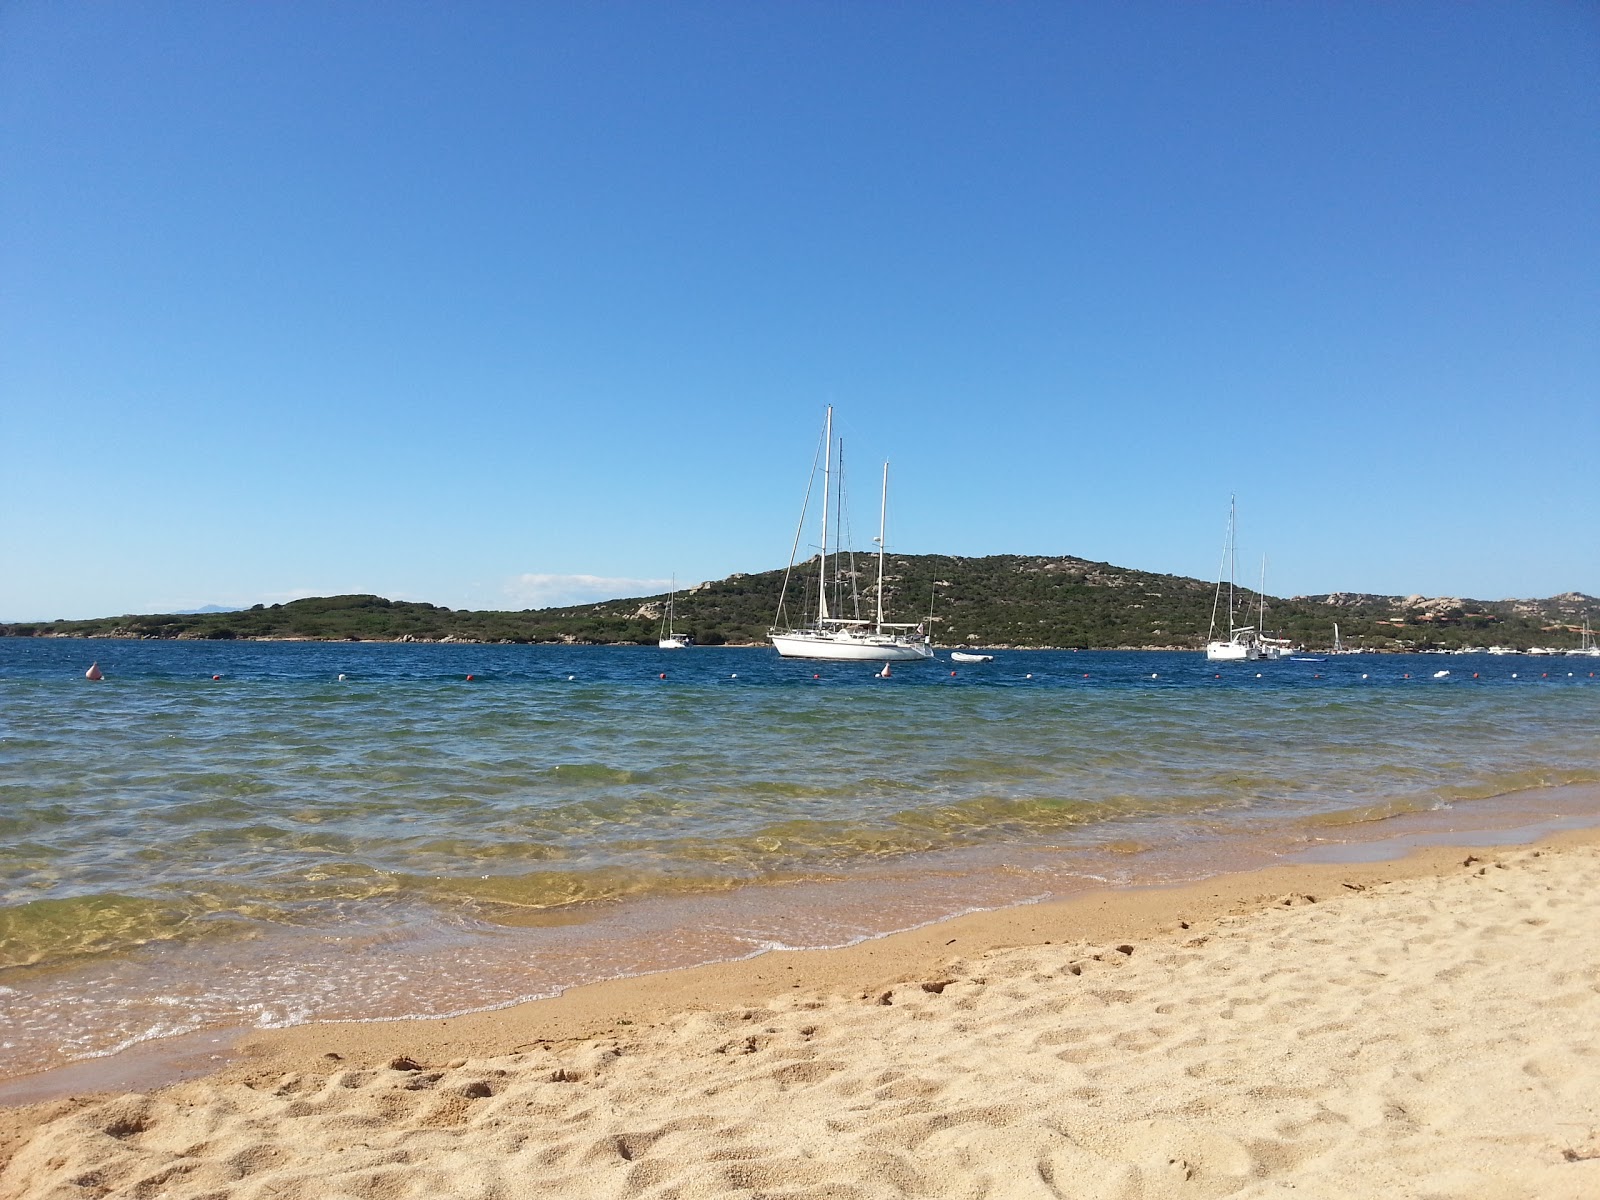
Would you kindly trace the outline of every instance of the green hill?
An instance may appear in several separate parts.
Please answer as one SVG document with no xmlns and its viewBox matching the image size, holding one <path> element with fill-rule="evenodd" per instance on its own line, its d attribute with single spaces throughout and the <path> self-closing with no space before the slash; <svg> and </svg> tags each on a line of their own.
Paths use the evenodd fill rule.
<svg viewBox="0 0 1600 1200">
<path fill-rule="evenodd" d="M 1214 583 L 1134 570 L 1072 557 L 893 555 L 888 560 L 884 592 L 888 620 L 917 621 L 931 615 L 938 645 L 1110 648 L 1200 648 L 1211 624 Z M 96 637 L 599 643 L 655 643 L 665 594 L 565 607 L 518 611 L 470 611 L 364 595 L 312 598 L 235 612 L 141 615 L 47 623 L 0 625 L 0 635 Z M 1583 620 L 1600 623 L 1600 600 L 1575 592 L 1541 600 L 1490 601 L 1336 593 L 1329 595 L 1266 599 L 1267 630 L 1309 647 L 1327 647 L 1336 621 L 1346 644 L 1385 650 L 1505 646 L 1576 647 Z M 704 645 L 763 643 L 777 611 L 784 571 L 776 570 L 708 582 L 678 594 L 676 627 Z M 858 555 L 854 575 L 848 558 L 841 559 L 830 602 L 835 614 L 871 616 L 875 603 L 876 560 Z M 787 601 L 788 618 L 797 620 L 815 608 L 815 559 L 794 569 Z M 1241 588 L 1235 600 L 1253 610 L 1257 595 Z"/>
</svg>

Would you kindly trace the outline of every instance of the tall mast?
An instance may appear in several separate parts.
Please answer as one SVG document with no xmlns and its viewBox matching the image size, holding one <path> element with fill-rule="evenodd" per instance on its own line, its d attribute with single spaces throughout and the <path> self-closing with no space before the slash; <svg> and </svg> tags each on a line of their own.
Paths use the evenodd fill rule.
<svg viewBox="0 0 1600 1200">
<path fill-rule="evenodd" d="M 1229 635 L 1232 639 L 1235 620 L 1234 584 L 1236 572 L 1236 497 L 1230 494 L 1230 512 L 1228 542 L 1229 568 Z"/>
<path fill-rule="evenodd" d="M 889 462 L 885 461 L 883 471 L 882 497 L 880 507 L 880 531 L 877 538 L 878 548 L 877 613 L 877 631 L 881 633 L 884 620 L 883 599 L 885 543 L 887 478 Z"/>
<path fill-rule="evenodd" d="M 832 445 L 832 405 L 826 409 L 824 476 L 821 549 L 819 564 L 819 600 L 818 615 L 819 623 L 826 622 L 829 618 L 827 599 L 828 524 Z"/>
<path fill-rule="evenodd" d="M 1265 576 L 1267 557 L 1264 553 L 1262 560 L 1260 588 L 1258 592 L 1258 624 L 1257 628 L 1258 634 L 1264 636 Z"/>
</svg>

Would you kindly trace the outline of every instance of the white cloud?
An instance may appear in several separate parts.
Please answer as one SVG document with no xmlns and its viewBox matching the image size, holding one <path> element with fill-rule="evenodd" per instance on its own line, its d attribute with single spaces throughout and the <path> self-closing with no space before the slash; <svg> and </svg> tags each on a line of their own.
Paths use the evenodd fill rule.
<svg viewBox="0 0 1600 1200">
<path fill-rule="evenodd" d="M 550 574 L 528 573 L 513 577 L 504 584 L 503 591 L 517 608 L 561 607 L 602 600 L 665 592 L 671 580 L 603 577 L 584 574 Z"/>
</svg>

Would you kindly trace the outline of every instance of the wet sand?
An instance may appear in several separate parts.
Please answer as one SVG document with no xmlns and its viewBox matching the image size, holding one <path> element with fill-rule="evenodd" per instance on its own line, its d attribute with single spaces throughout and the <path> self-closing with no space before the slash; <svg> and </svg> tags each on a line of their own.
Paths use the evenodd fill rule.
<svg viewBox="0 0 1600 1200">
<path fill-rule="evenodd" d="M 169 1197 L 832 1196 L 1579 1196 L 1600 1195 L 1600 922 L 1600 837 L 1591 829 L 1557 834 L 1535 847 L 1426 847 L 1397 862 L 1295 863 L 1173 888 L 1102 890 L 1062 902 L 977 914 L 840 950 L 797 952 L 585 987 L 512 1009 L 438 1021 L 318 1025 L 248 1036 L 222 1071 L 151 1092 L 74 1096 L 4 1111 L 0 1197 L 165 1196 Z"/>
</svg>

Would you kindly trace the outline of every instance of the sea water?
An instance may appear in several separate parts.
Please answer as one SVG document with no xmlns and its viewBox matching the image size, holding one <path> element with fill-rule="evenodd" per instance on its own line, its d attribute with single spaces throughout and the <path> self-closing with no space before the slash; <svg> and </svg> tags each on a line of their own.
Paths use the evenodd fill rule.
<svg viewBox="0 0 1600 1200">
<path fill-rule="evenodd" d="M 1582 809 L 1600 781 L 1600 662 L 1576 658 L 1360 655 L 1309 662 L 1210 664 L 1197 653 L 997 652 L 993 663 L 876 665 L 784 661 L 767 649 L 1 639 L 0 644 L 0 1075 L 15 1075 L 197 1029 L 457 1013 L 554 993 L 575 983 L 755 954 L 774 946 L 835 946 L 975 908 L 1029 902 L 1088 885 L 1192 879 L 1247 859 L 1345 839 L 1416 813 L 1485 811 L 1507 794 L 1562 795 Z M 106 679 L 83 678 L 96 659 Z"/>
</svg>

